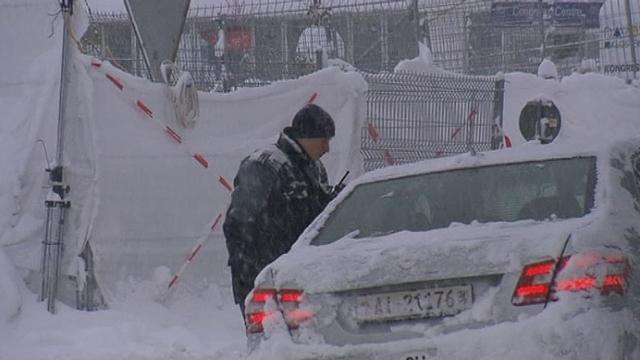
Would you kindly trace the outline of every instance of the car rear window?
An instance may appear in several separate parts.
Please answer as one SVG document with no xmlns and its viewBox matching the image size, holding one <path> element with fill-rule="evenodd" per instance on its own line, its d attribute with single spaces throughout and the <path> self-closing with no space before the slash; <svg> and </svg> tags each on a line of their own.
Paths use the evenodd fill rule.
<svg viewBox="0 0 640 360">
<path fill-rule="evenodd" d="M 425 231 L 447 227 L 453 223 L 470 224 L 473 220 L 481 223 L 496 222 L 510 222 L 527 219 L 542 220 L 549 218 L 567 219 L 584 216 L 592 209 L 596 177 L 595 177 L 595 157 L 578 157 L 574 158 L 514 163 L 429 173 L 362 184 L 356 187 L 348 197 L 343 200 L 331 214 L 312 242 L 313 246 L 331 243 L 349 234 L 355 238 L 380 236 L 401 231 Z"/>
</svg>

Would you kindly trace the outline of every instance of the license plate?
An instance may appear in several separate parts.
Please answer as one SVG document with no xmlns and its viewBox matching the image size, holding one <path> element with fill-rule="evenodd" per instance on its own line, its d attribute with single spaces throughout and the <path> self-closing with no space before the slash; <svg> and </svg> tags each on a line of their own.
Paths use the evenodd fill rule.
<svg viewBox="0 0 640 360">
<path fill-rule="evenodd" d="M 356 321 L 364 322 L 418 318 L 430 318 L 454 315 L 472 306 L 472 285 L 467 285 L 394 292 L 361 296 L 357 297 L 356 310 Z"/>
</svg>

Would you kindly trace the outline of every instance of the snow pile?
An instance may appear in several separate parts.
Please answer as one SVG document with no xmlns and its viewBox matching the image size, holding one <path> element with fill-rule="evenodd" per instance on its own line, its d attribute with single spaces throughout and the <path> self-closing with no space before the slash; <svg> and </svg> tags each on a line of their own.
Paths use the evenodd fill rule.
<svg viewBox="0 0 640 360">
<path fill-rule="evenodd" d="M 57 315 L 47 314 L 45 304 L 36 301 L 36 296 L 32 294 L 26 295 L 20 315 L 7 324 L 0 323 L 0 359 L 23 360 L 70 360 L 155 359 L 159 360 L 192 359 L 241 359 L 244 352 L 244 326 L 236 306 L 225 302 L 217 302 L 214 293 L 210 292 L 199 298 L 191 296 L 176 298 L 176 302 L 168 305 L 151 302 L 143 296 L 131 296 L 127 301 L 116 304 L 107 311 L 85 312 L 59 305 Z"/>
<path fill-rule="evenodd" d="M 10 260 L 4 252 L 1 246 L 0 248 L 0 294 L 3 294 L 0 298 L 0 329 L 2 328 L 3 324 L 18 314 L 23 302 L 22 295 L 22 282 L 17 273 L 16 273 Z"/>
<path fill-rule="evenodd" d="M 637 115 L 640 111 L 640 88 L 627 85 L 624 80 L 596 73 L 574 74 L 564 77 L 559 81 L 552 79 L 544 79 L 532 74 L 512 73 L 506 75 L 504 108 L 503 113 L 503 127 L 505 134 L 509 136 L 515 146 L 526 142 L 519 129 L 519 120 L 521 111 L 529 101 L 543 99 L 550 101 L 558 108 L 561 118 L 561 129 L 555 142 L 571 143 L 575 146 L 580 143 L 600 143 L 604 140 L 627 138 L 631 134 L 640 134 L 640 124 L 637 120 Z"/>
<path fill-rule="evenodd" d="M 538 68 L 537 73 L 538 76 L 545 79 L 558 79 L 558 73 L 556 65 L 551 61 L 550 60 L 545 58 L 541 63 Z"/>
<path fill-rule="evenodd" d="M 425 73 L 444 74 L 449 72 L 438 67 L 434 64 L 432 54 L 430 49 L 424 43 L 419 43 L 419 56 L 413 59 L 405 60 L 399 62 L 394 69 L 394 72 L 402 72 Z"/>
<path fill-rule="evenodd" d="M 401 358 L 412 359 L 432 358 L 489 360 L 502 359 L 521 359 L 592 360 L 613 359 L 612 354 L 618 353 L 619 345 L 618 339 L 606 335 L 634 327 L 634 317 L 627 309 L 614 313 L 598 311 L 578 312 L 573 316 L 564 317 L 572 301 L 554 304 L 538 316 L 523 315 L 519 322 L 506 322 L 487 328 L 467 329 L 427 339 L 423 338 L 385 343 L 358 345 L 350 345 L 338 347 L 320 343 L 306 346 L 294 345 L 286 334 L 273 334 L 276 338 L 258 353 L 251 354 L 248 359 L 255 360 L 290 359 L 295 358 L 295 354 L 302 351 L 306 354 L 312 354 L 320 358 L 329 354 L 341 359 L 358 358 L 380 359 L 396 357 L 404 352 Z M 425 332 L 439 332 L 439 325 Z M 636 349 L 631 355 L 634 360 L 639 353 Z M 598 326 L 585 327 L 584 324 L 598 324 Z"/>
</svg>

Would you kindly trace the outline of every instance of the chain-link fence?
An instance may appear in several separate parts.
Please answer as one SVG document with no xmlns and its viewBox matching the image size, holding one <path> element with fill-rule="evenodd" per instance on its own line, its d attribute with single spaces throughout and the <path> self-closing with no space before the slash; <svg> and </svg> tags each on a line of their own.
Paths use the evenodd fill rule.
<svg viewBox="0 0 640 360">
<path fill-rule="evenodd" d="M 418 56 L 418 40 L 428 45 L 436 65 L 447 70 L 468 74 L 492 75 L 499 71 L 508 72 L 514 71 L 535 72 L 543 57 L 550 58 L 558 67 L 560 74 L 567 74 L 579 67 L 583 59 L 616 58 L 615 62 L 637 66 L 637 59 L 633 59 L 640 36 L 638 5 L 625 6 L 625 1 L 633 4 L 638 0 L 616 0 L 583 2 L 460 0 L 456 2 L 441 0 L 258 0 L 251 1 L 230 0 L 222 5 L 192 8 L 189 12 L 176 61 L 193 74 L 199 89 L 208 90 L 218 87 L 227 91 L 237 86 L 255 86 L 281 79 L 294 78 L 317 70 L 328 56 L 330 61 L 349 64 L 362 71 L 373 72 L 391 72 L 398 61 Z M 83 41 L 92 54 L 114 61 L 129 72 L 144 76 L 146 71 L 126 14 L 93 14 L 89 31 Z M 620 48 L 614 54 L 612 44 Z"/>
<path fill-rule="evenodd" d="M 579 67 L 583 59 L 600 59 L 599 49 L 604 46 L 604 28 L 600 26 L 601 20 L 619 16 L 617 12 L 601 12 L 603 1 L 579 2 L 514 1 L 492 1 L 472 0 L 462 1 L 457 5 L 447 5 L 445 0 L 440 8 L 433 7 L 423 19 L 428 25 L 430 40 L 435 62 L 445 68 L 453 71 L 471 74 L 494 74 L 499 71 L 508 72 L 516 71 L 535 72 L 542 59 L 547 57 L 554 62 L 561 74 L 567 74 Z M 621 25 L 625 22 L 615 21 Z"/>
<path fill-rule="evenodd" d="M 376 72 L 389 71 L 401 60 L 415 57 L 418 53 L 418 28 L 415 7 L 407 7 L 404 0 L 387 0 L 357 4 L 335 1 L 330 4 L 316 2 L 310 4 L 306 1 L 282 1 L 268 0 L 261 3 L 251 3 L 195 8 L 190 10 L 176 59 L 186 71 L 190 71 L 200 89 L 207 90 L 217 87 L 223 87 L 225 91 L 238 86 L 254 86 L 281 79 L 294 78 L 313 72 L 322 66 L 322 58 L 339 59 L 361 70 Z M 127 71 L 144 76 L 143 63 L 125 14 L 94 14 L 92 18 L 90 29 L 83 40 L 87 48 L 95 55 L 114 60 Z"/>
<path fill-rule="evenodd" d="M 367 123 L 361 132 L 361 147 L 366 171 L 394 164 L 410 163 L 420 160 L 472 151 L 481 151 L 493 149 L 499 145 L 496 141 L 497 131 L 502 125 L 502 119 L 504 88 L 504 80 L 498 77 L 470 76 L 451 74 L 424 74 L 394 73 L 392 74 L 364 74 L 369 87 L 367 95 Z"/>
</svg>

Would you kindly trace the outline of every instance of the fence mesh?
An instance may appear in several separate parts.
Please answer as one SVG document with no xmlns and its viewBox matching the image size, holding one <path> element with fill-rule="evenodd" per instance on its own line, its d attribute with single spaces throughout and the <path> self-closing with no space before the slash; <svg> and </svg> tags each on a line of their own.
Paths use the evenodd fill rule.
<svg viewBox="0 0 640 360">
<path fill-rule="evenodd" d="M 400 60 L 417 56 L 417 22 L 414 8 L 407 8 L 405 0 L 386 0 L 377 2 L 349 3 L 341 1 L 311 3 L 304 1 L 268 1 L 259 3 L 239 2 L 217 6 L 194 8 L 190 10 L 177 55 L 177 62 L 193 75 L 198 87 L 202 90 L 221 89 L 227 91 L 240 86 L 255 86 L 282 79 L 293 78 L 313 72 L 322 66 L 320 56 L 341 60 L 365 71 L 391 71 Z M 90 30 L 83 40 L 93 55 L 115 60 L 127 71 L 144 76 L 143 61 L 132 36 L 127 14 L 105 14 L 99 13 L 92 16 Z M 317 53 L 322 48 L 325 54 Z"/>
<path fill-rule="evenodd" d="M 501 126 L 503 104 L 504 80 L 497 77 L 465 76 L 453 74 L 424 74 L 395 73 L 391 74 L 363 74 L 369 85 L 367 96 L 367 123 L 361 131 L 361 149 L 364 160 L 364 166 L 367 171 L 393 164 L 409 163 L 425 159 L 472 151 L 488 150 L 495 147 L 495 125 Z"/>
<path fill-rule="evenodd" d="M 578 69 L 583 59 L 595 59 L 603 71 L 616 70 L 607 63 L 638 65 L 632 62 L 631 42 L 640 48 L 640 6 L 636 4 L 627 9 L 623 0 L 568 2 L 464 0 L 300 0 L 228 0 L 222 4 L 192 8 L 189 12 L 176 60 L 192 74 L 200 90 L 218 89 L 228 91 L 241 86 L 255 86 L 310 73 L 325 65 L 321 60 L 323 56 L 367 72 L 389 72 L 402 60 L 418 56 L 418 40 L 428 45 L 436 65 L 447 70 L 465 74 L 492 75 L 499 71 L 508 72 L 514 71 L 535 72 L 543 57 L 551 58 L 562 75 Z M 127 71 L 142 76 L 147 75 L 126 14 L 92 14 L 90 30 L 82 40 L 92 54 L 113 61 Z M 322 48 L 326 55 L 317 52 Z"/>
</svg>

